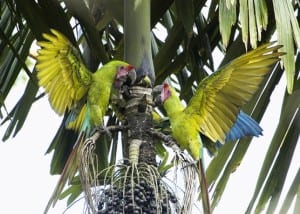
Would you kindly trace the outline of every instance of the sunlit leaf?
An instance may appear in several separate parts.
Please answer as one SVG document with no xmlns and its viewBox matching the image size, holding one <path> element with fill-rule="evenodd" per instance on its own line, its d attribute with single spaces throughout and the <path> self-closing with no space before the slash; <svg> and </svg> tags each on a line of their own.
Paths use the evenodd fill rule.
<svg viewBox="0 0 300 214">
<path fill-rule="evenodd" d="M 229 39 L 232 32 L 231 31 L 232 25 L 234 25 L 236 21 L 236 1 L 231 2 L 230 4 L 225 4 L 230 1 L 219 1 L 219 14 L 220 30 L 222 37 L 222 41 L 225 47 L 226 45 L 227 47 Z"/>
<path fill-rule="evenodd" d="M 285 69 L 287 81 L 287 91 L 291 94 L 293 90 L 294 84 L 295 69 L 294 54 L 294 39 L 297 43 L 299 49 L 300 45 L 300 32 L 299 25 L 295 17 L 292 8 L 291 1 L 286 0 L 280 1 L 282 0 L 273 0 L 274 10 L 276 22 L 276 26 L 278 34 L 278 42 L 283 45 L 282 51 L 285 51 L 287 54 L 283 58 L 283 62 Z"/>
</svg>

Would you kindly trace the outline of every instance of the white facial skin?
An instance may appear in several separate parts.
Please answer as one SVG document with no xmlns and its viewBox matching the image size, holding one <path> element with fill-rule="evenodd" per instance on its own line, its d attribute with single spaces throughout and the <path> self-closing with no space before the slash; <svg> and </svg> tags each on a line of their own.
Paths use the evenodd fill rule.
<svg viewBox="0 0 300 214">
<path fill-rule="evenodd" d="M 135 80 L 136 74 L 134 67 L 131 65 L 127 65 L 129 66 L 120 66 L 116 69 L 118 69 L 114 83 L 114 86 L 117 88 L 121 88 L 121 87 L 128 79 L 129 78 L 133 84 L 134 80 Z"/>
</svg>

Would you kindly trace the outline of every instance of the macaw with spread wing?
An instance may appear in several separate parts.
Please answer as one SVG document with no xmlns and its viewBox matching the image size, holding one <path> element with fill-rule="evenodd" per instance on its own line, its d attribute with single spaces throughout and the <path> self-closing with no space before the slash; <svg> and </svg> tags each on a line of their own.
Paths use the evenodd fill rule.
<svg viewBox="0 0 300 214">
<path fill-rule="evenodd" d="M 78 51 L 63 34 L 51 28 L 51 34 L 42 34 L 46 41 L 39 41 L 38 44 L 41 48 L 38 52 L 36 69 L 38 70 L 37 75 L 40 86 L 44 87 L 49 97 L 49 101 L 54 111 L 60 115 L 66 113 L 70 113 L 66 123 L 67 128 L 80 132 L 79 136 L 61 174 L 61 178 L 49 202 L 48 207 L 52 202 L 55 203 L 68 179 L 71 180 L 75 174 L 78 166 L 77 159 L 77 151 L 86 138 L 90 136 L 92 130 L 99 126 L 103 126 L 103 120 L 108 108 L 110 97 L 112 93 L 117 93 L 117 89 L 121 87 L 128 77 L 134 81 L 135 73 L 134 67 L 126 62 L 114 60 L 108 63 L 93 73 L 89 71 L 83 62 Z"/>
<path fill-rule="evenodd" d="M 236 140 L 245 136 L 257 136 L 261 134 L 262 130 L 256 122 L 246 114 L 239 109 L 248 101 L 258 88 L 264 78 L 272 69 L 273 64 L 280 60 L 279 56 L 284 54 L 277 51 L 281 46 L 272 46 L 272 43 L 268 43 L 237 58 L 200 82 L 196 91 L 185 108 L 181 102 L 174 88 L 165 83 L 161 92 L 161 100 L 169 118 L 173 137 L 182 149 L 186 149 L 191 155 L 198 162 L 197 166 L 200 174 L 200 184 L 204 213 L 211 213 L 208 191 L 203 164 L 201 159 L 202 155 L 203 145 L 199 133 L 201 133 L 214 142 L 224 143 L 230 140 Z"/>
<path fill-rule="evenodd" d="M 126 62 L 120 61 L 111 61 L 93 73 L 88 70 L 83 63 L 77 50 L 63 34 L 51 28 L 53 35 L 49 34 L 43 34 L 44 38 L 49 41 L 41 41 L 37 43 L 41 48 L 38 52 L 36 67 L 38 71 L 37 75 L 40 86 L 44 87 L 49 96 L 49 101 L 55 112 L 61 115 L 68 111 L 73 111 L 68 121 L 67 127 L 76 130 L 88 130 L 92 127 L 96 127 L 103 124 L 103 118 L 106 112 L 109 102 L 110 95 L 113 87 L 120 87 L 122 83 L 120 83 L 124 76 L 130 75 L 130 72 L 135 72 L 134 67 Z"/>
<path fill-rule="evenodd" d="M 206 136 L 214 142 L 224 143 L 229 140 L 235 140 L 244 136 L 258 136 L 262 130 L 255 121 L 246 114 L 240 111 L 240 108 L 248 101 L 258 88 L 264 78 L 272 69 L 273 64 L 280 60 L 279 56 L 284 54 L 276 51 L 282 46 L 272 46 L 272 43 L 268 43 L 239 57 L 204 79 L 200 82 L 196 91 L 185 108 L 181 102 L 174 88 L 165 83 L 161 92 L 161 100 L 170 120 L 172 131 L 172 135 L 182 149 L 186 149 L 196 161 L 202 157 L 202 143 L 199 136 L 199 132 Z"/>
</svg>

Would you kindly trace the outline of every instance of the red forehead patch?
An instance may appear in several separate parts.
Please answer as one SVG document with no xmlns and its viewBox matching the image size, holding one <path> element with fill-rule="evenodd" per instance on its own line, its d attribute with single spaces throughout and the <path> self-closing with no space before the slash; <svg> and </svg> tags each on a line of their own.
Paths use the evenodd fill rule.
<svg viewBox="0 0 300 214">
<path fill-rule="evenodd" d="M 130 70 L 134 69 L 134 66 L 129 64 L 127 67 L 128 70 Z"/>
</svg>

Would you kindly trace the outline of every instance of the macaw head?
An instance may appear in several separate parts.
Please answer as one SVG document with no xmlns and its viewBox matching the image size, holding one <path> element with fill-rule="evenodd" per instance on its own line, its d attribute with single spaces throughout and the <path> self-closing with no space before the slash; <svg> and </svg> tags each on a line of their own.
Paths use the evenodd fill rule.
<svg viewBox="0 0 300 214">
<path fill-rule="evenodd" d="M 134 66 L 126 63 L 127 64 L 119 65 L 117 67 L 117 71 L 115 79 L 114 85 L 116 88 L 120 88 L 125 84 L 131 85 L 135 82 L 136 78 L 136 72 Z"/>
<path fill-rule="evenodd" d="M 168 116 L 169 115 L 175 112 L 179 112 L 183 110 L 184 108 L 183 104 L 182 104 L 178 95 L 176 91 L 173 87 L 166 83 L 164 83 L 162 87 L 161 93 L 160 96 L 161 103 L 163 104 L 164 108 L 167 112 Z"/>
<path fill-rule="evenodd" d="M 171 97 L 172 93 L 170 86 L 166 83 L 164 83 L 162 88 L 160 98 L 162 103 L 164 103 L 167 99 Z"/>
</svg>

